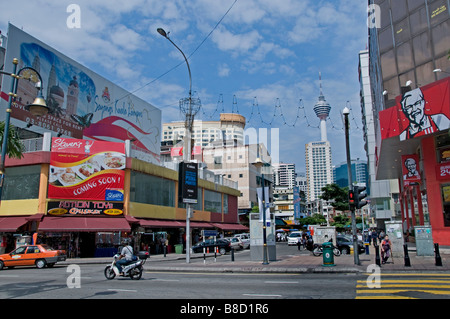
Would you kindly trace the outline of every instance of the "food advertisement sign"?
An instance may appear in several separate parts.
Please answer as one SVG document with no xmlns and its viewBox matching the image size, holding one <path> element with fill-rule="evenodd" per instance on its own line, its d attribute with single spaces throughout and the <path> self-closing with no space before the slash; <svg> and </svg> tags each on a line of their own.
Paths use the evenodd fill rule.
<svg viewBox="0 0 450 319">
<path fill-rule="evenodd" d="M 43 96 L 49 109 L 48 114 L 39 117 L 32 114 L 24 107 L 33 102 L 38 93 L 36 87 L 37 83 L 23 79 L 18 81 L 17 98 L 12 102 L 11 123 L 15 126 L 42 134 L 49 131 L 64 137 L 115 142 L 129 140 L 133 141 L 133 145 L 139 149 L 136 153 L 145 154 L 144 160 L 156 164 L 160 163 L 160 150 L 161 110 L 141 99 L 33 37 L 11 24 L 9 26 L 6 55 L 4 63 L 4 71 L 13 72 L 13 59 L 18 58 L 17 71 L 21 77 L 26 74 L 27 68 L 34 68 L 41 76 L 42 80 Z M 12 77 L 3 76 L 0 97 L 0 105 L 4 110 L 7 106 L 9 101 L 8 95 L 12 82 Z M 5 119 L 4 111 L 0 115 L 0 120 Z"/>
<path fill-rule="evenodd" d="M 126 161 L 125 152 L 125 145 L 121 143 L 54 137 L 52 140 L 52 145 L 49 177 L 48 198 L 57 199 L 90 200 L 115 201 L 123 201 L 124 178 Z"/>
</svg>

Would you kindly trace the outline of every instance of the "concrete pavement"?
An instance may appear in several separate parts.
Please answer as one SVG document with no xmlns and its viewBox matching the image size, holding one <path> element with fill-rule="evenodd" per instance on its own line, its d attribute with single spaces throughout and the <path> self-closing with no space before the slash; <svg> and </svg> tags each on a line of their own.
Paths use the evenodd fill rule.
<svg viewBox="0 0 450 319">
<path fill-rule="evenodd" d="M 360 254 L 360 265 L 355 265 L 353 255 L 334 257 L 334 266 L 323 266 L 323 256 L 315 257 L 310 252 L 302 250 L 293 250 L 291 254 L 277 256 L 277 260 L 270 261 L 268 265 L 263 265 L 262 261 L 252 261 L 248 250 L 235 253 L 234 261 L 232 261 L 230 252 L 223 256 L 218 255 L 215 259 L 213 253 L 207 254 L 205 260 L 202 254 L 191 254 L 190 263 L 186 263 L 186 255 L 173 253 L 164 255 L 152 255 L 146 262 L 144 267 L 146 271 L 189 272 L 205 272 L 270 273 L 366 273 L 368 265 L 375 264 L 375 249 L 371 246 L 369 255 Z M 408 248 L 408 252 L 411 266 L 406 267 L 404 258 L 396 257 L 389 259 L 387 263 L 381 266 L 381 271 L 392 272 L 422 272 L 427 271 L 446 272 L 450 271 L 450 247 L 440 247 L 442 266 L 436 266 L 436 257 L 417 256 L 414 247 Z M 82 258 L 68 259 L 64 262 L 59 262 L 58 265 L 67 264 L 107 264 L 113 261 L 111 257 L 103 258 Z"/>
</svg>

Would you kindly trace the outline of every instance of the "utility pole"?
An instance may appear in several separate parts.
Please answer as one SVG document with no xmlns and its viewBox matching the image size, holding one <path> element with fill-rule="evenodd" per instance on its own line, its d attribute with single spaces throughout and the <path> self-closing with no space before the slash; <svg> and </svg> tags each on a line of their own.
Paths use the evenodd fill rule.
<svg viewBox="0 0 450 319">
<path fill-rule="evenodd" d="M 183 162 L 191 162 L 192 158 L 192 135 L 194 118 L 197 112 L 199 111 L 201 103 L 200 104 L 200 99 L 192 99 L 192 79 L 191 72 L 188 60 L 182 50 L 169 38 L 168 34 L 162 28 L 158 28 L 157 32 L 171 42 L 175 47 L 182 55 L 186 63 L 188 69 L 189 77 L 189 94 L 188 98 L 184 98 L 180 100 L 179 105 L 180 109 L 185 115 L 185 131 L 183 153 Z M 191 239 L 190 232 L 190 219 L 192 216 L 192 205 L 186 202 L 186 263 L 190 263 L 190 243 Z"/>
<path fill-rule="evenodd" d="M 346 106 L 343 111 L 344 119 L 345 130 L 346 148 L 347 164 L 348 174 L 349 194 L 353 194 L 354 197 L 353 187 L 350 152 L 349 137 L 349 121 L 348 117 L 350 111 Z M 357 237 L 356 226 L 355 205 L 350 204 L 352 224 L 353 245 L 354 249 L 354 261 L 355 265 L 360 265 L 359 254 L 358 238 Z"/>
</svg>

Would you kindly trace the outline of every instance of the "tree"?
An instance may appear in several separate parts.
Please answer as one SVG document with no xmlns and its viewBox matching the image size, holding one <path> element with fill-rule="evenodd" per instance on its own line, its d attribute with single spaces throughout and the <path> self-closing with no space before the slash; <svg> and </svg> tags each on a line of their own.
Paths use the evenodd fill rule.
<svg viewBox="0 0 450 319">
<path fill-rule="evenodd" d="M 19 159 L 23 157 L 23 153 L 25 149 L 25 148 L 22 142 L 19 137 L 19 135 L 16 130 L 14 126 L 10 124 L 8 132 L 7 151 L 6 155 L 12 158 L 16 158 Z M 3 141 L 5 125 L 5 122 L 0 122 L 0 145 L 3 145 Z"/>
<path fill-rule="evenodd" d="M 343 211 L 349 210 L 348 197 L 348 187 L 342 188 L 338 185 L 334 183 L 332 184 L 328 184 L 321 189 L 323 193 L 320 198 L 329 202 L 336 210 Z"/>
</svg>

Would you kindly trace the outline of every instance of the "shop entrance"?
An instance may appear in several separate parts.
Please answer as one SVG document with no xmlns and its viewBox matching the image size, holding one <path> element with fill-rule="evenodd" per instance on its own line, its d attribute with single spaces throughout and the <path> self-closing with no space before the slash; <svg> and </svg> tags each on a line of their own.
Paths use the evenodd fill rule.
<svg viewBox="0 0 450 319">
<path fill-rule="evenodd" d="M 95 255 L 96 244 L 95 239 L 95 233 L 85 232 L 80 232 L 79 235 L 79 244 L 80 256 L 81 258 L 94 257 Z"/>
</svg>

